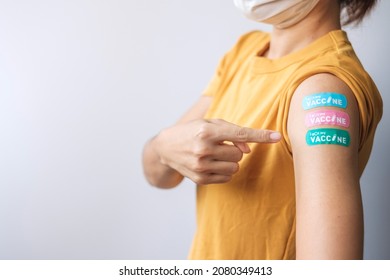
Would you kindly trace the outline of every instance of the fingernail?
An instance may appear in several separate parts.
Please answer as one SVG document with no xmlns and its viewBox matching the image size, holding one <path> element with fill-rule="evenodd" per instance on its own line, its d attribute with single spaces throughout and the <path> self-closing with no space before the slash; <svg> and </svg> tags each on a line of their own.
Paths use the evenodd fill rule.
<svg viewBox="0 0 390 280">
<path fill-rule="evenodd" d="M 278 132 L 274 132 L 270 134 L 270 139 L 272 140 L 276 140 L 274 141 L 279 140 L 281 139 L 281 134 Z"/>
</svg>

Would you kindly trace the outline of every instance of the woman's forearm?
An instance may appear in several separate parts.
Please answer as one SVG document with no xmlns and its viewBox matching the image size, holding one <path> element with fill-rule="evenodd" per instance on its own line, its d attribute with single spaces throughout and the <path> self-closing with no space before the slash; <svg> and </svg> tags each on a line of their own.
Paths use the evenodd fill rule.
<svg viewBox="0 0 390 280">
<path fill-rule="evenodd" d="M 158 136 L 155 136 L 146 143 L 143 152 L 143 167 L 145 176 L 149 183 L 154 186 L 161 188 L 171 188 L 175 187 L 183 180 L 183 176 L 175 170 L 167 165 L 162 163 L 158 151 Z"/>
</svg>

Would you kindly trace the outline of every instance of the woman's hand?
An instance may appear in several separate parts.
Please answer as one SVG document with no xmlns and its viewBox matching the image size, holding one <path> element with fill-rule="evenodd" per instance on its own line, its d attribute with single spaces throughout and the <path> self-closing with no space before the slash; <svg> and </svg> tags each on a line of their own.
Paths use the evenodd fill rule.
<svg viewBox="0 0 390 280">
<path fill-rule="evenodd" d="M 215 119 L 209 120 L 199 119 L 165 129 L 154 139 L 154 146 L 162 164 L 168 166 L 198 184 L 202 184 L 223 183 L 231 180 L 232 176 L 239 170 L 239 166 L 238 162 L 242 159 L 244 153 L 250 153 L 250 147 L 246 144 L 251 142 L 262 143 L 274 143 L 279 141 L 281 137 L 279 133 L 273 131 L 241 127 L 223 120 Z"/>
</svg>

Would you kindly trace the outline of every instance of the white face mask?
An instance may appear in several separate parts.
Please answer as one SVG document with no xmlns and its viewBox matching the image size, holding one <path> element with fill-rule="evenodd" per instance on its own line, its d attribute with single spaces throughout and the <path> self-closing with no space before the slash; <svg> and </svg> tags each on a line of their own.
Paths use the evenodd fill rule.
<svg viewBox="0 0 390 280">
<path fill-rule="evenodd" d="M 271 24 L 279 28 L 286 28 L 295 24 L 302 20 L 306 16 L 310 13 L 311 9 L 312 10 L 320 0 L 234 0 L 236 7 L 240 9 L 244 14 L 244 15 L 250 19 L 260 22 Z"/>
</svg>

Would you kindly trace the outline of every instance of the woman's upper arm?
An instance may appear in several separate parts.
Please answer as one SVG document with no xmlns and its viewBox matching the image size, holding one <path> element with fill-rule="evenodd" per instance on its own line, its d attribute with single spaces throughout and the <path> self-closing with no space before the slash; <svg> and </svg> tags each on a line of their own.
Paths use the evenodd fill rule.
<svg viewBox="0 0 390 280">
<path fill-rule="evenodd" d="M 296 189 L 297 221 L 297 259 L 361 259 L 363 248 L 363 223 L 362 202 L 359 182 L 358 159 L 359 135 L 359 113 L 355 98 L 350 88 L 340 79 L 330 74 L 318 74 L 307 79 L 297 88 L 291 101 L 288 122 L 288 132 L 293 154 Z"/>
</svg>

